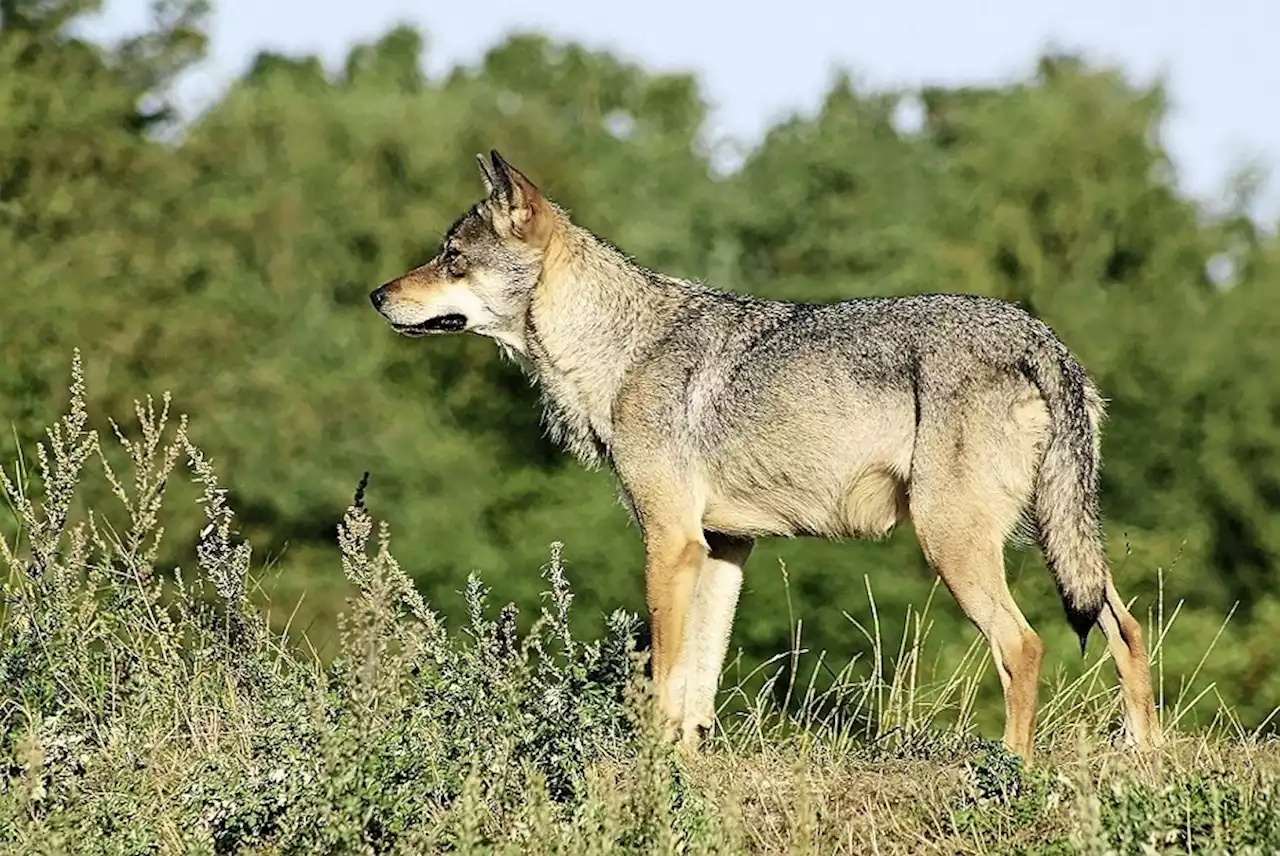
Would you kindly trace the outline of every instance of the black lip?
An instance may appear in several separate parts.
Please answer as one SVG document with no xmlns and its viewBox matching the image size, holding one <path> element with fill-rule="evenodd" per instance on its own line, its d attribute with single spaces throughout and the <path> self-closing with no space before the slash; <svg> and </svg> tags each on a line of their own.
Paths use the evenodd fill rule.
<svg viewBox="0 0 1280 856">
<path fill-rule="evenodd" d="M 415 336 L 431 333 L 444 333 L 459 332 L 465 329 L 468 320 L 463 314 L 451 313 L 429 319 L 416 325 L 395 325 L 395 329 L 399 332 L 406 335 Z"/>
</svg>

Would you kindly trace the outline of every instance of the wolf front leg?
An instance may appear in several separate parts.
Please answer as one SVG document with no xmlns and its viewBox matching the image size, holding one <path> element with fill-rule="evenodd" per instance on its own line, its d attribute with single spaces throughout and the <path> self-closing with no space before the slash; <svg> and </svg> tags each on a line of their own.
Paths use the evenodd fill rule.
<svg viewBox="0 0 1280 856">
<path fill-rule="evenodd" d="M 743 577 L 743 568 L 753 548 L 754 540 L 706 532 L 709 553 L 698 575 L 686 624 L 682 653 L 675 667 L 676 675 L 684 679 L 684 703 L 681 740 L 691 748 L 696 746 L 703 730 L 711 730 L 715 721 L 715 702 L 721 671 L 727 651 Z"/>
<path fill-rule="evenodd" d="M 651 670 L 660 714 L 665 719 L 666 736 L 671 739 L 684 722 L 684 701 L 687 677 L 686 663 L 681 661 L 686 638 L 686 627 L 699 574 L 708 555 L 708 549 L 698 529 L 692 532 L 687 528 L 653 523 L 645 527 L 646 565 L 646 599 L 651 632 Z"/>
</svg>

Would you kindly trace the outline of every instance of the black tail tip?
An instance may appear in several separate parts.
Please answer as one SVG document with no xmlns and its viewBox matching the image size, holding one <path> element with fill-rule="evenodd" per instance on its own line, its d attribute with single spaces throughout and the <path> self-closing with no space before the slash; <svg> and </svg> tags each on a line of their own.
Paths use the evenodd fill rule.
<svg viewBox="0 0 1280 856">
<path fill-rule="evenodd" d="M 1065 609 L 1068 622 L 1079 638 L 1082 658 L 1085 654 L 1088 638 L 1092 629 L 1096 624 L 1101 609 L 1101 605 L 1085 609 L 1079 609 L 1066 604 Z"/>
</svg>

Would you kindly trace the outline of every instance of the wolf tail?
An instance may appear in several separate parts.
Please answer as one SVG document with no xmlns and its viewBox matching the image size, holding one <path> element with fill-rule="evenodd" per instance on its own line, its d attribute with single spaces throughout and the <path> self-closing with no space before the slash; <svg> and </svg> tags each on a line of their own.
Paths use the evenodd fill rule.
<svg viewBox="0 0 1280 856">
<path fill-rule="evenodd" d="M 1064 605 L 1067 620 L 1079 637 L 1082 650 L 1105 602 L 1110 575 L 1100 534 L 1100 515 L 1098 502 L 1099 426 L 1105 413 L 1102 399 L 1081 365 L 1055 339 L 1033 346 L 1025 358 L 1024 369 L 1045 400 L 1050 417 L 1051 435 L 1035 481 L 1034 509 L 1038 539 Z"/>
</svg>

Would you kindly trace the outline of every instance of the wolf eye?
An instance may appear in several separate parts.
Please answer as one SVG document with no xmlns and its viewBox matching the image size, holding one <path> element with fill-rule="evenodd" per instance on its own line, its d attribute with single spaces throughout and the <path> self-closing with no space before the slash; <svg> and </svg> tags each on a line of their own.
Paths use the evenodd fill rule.
<svg viewBox="0 0 1280 856">
<path fill-rule="evenodd" d="M 464 274 L 467 266 L 466 261 L 455 248 L 450 247 L 441 255 L 441 260 L 450 275 L 457 277 Z"/>
</svg>

